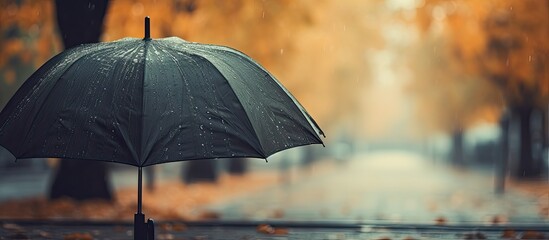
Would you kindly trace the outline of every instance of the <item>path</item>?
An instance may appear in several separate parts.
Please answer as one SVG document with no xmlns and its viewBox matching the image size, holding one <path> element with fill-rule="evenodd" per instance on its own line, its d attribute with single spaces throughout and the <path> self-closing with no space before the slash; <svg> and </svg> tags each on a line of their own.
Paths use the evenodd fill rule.
<svg viewBox="0 0 549 240">
<path fill-rule="evenodd" d="M 259 193 L 253 193 L 227 203 L 210 206 L 213 211 L 219 212 L 223 219 L 230 220 L 248 219 L 256 220 L 271 219 L 308 221 L 329 220 L 359 222 L 395 223 L 456 224 L 531 223 L 548 223 L 548 220 L 539 217 L 537 207 L 537 199 L 509 190 L 503 197 L 493 194 L 493 180 L 490 174 L 475 173 L 468 171 L 457 171 L 441 165 L 438 166 L 414 153 L 401 151 L 380 151 L 357 156 L 335 170 L 320 174 L 303 175 L 290 183 L 266 189 Z"/>
</svg>

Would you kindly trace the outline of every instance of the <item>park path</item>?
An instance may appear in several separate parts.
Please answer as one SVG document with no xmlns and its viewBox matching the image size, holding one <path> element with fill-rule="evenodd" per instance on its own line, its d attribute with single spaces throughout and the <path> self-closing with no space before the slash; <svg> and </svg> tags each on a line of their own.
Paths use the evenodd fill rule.
<svg viewBox="0 0 549 240">
<path fill-rule="evenodd" d="M 548 223 L 547 219 L 540 217 L 537 198 L 509 188 L 504 195 L 495 195 L 493 189 L 493 172 L 486 172 L 454 169 L 442 164 L 438 164 L 415 153 L 397 150 L 384 150 L 357 155 L 348 161 L 336 164 L 326 170 L 314 172 L 316 170 L 298 171 L 288 182 L 245 195 L 240 198 L 210 206 L 211 210 L 220 213 L 221 219 L 230 220 L 250 219 L 255 220 L 273 219 L 297 221 L 315 221 L 324 220 L 335 221 L 442 224 L 473 224 L 490 225 L 496 223 Z"/>
</svg>

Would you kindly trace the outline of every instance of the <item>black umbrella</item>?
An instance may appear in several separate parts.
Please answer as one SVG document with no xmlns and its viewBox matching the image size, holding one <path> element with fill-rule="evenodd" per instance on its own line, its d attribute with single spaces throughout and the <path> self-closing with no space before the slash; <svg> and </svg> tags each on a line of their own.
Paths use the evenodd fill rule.
<svg viewBox="0 0 549 240">
<path fill-rule="evenodd" d="M 315 122 L 297 101 L 270 73 L 249 57 L 238 51 L 227 47 L 194 43 L 177 38 L 151 39 L 149 32 L 149 19 L 145 18 L 145 39 L 127 38 L 112 42 L 82 45 L 62 52 L 43 65 L 26 81 L 0 113 L 0 144 L 17 158 L 52 157 L 106 161 L 138 166 L 138 208 L 136 216 L 136 226 L 145 220 L 141 210 L 141 177 L 142 167 L 168 162 L 205 159 L 246 157 L 265 158 L 279 151 L 297 146 L 322 143 L 320 137 L 323 133 Z M 136 236 L 142 231 L 136 228 Z"/>
</svg>

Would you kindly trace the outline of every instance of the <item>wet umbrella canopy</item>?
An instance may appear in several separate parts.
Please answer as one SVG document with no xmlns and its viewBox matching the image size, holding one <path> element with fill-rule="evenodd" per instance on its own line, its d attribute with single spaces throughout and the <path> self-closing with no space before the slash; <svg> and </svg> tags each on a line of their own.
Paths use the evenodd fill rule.
<svg viewBox="0 0 549 240">
<path fill-rule="evenodd" d="M 302 145 L 321 143 L 322 131 L 304 109 L 272 75 L 246 55 L 228 47 L 191 43 L 175 37 L 160 39 L 151 39 L 147 29 L 144 39 L 128 38 L 112 42 L 84 45 L 67 50 L 52 58 L 32 75 L 17 92 L 0 114 L 0 144 L 17 158 L 53 157 L 107 161 L 133 165 L 140 168 L 156 164 L 174 161 L 238 157 L 265 158 L 278 151 Z"/>
<path fill-rule="evenodd" d="M 3 110 L 0 116 L 0 143 L 17 158 L 54 157 L 111 161 L 137 166 L 145 166 L 172 161 L 232 157 L 253 157 L 264 158 L 278 151 L 301 145 L 320 143 L 319 128 L 301 106 L 273 76 L 247 56 L 235 50 L 225 47 L 187 42 L 175 37 L 161 39 L 136 39 L 128 38 L 113 42 L 85 45 L 65 51 L 51 59 L 27 80 Z"/>
</svg>

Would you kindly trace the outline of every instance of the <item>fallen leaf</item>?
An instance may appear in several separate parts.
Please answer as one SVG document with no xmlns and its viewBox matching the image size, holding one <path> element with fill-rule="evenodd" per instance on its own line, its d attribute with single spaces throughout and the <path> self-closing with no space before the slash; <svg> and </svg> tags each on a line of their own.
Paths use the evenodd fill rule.
<svg viewBox="0 0 549 240">
<path fill-rule="evenodd" d="M 286 235 L 289 233 L 288 229 L 284 228 L 275 228 L 267 224 L 261 224 L 256 227 L 257 232 L 272 235 Z"/>
<path fill-rule="evenodd" d="M 446 218 L 442 217 L 439 217 L 435 219 L 435 224 L 438 225 L 446 225 L 447 221 Z"/>
<path fill-rule="evenodd" d="M 170 240 L 174 239 L 174 236 L 172 234 L 166 233 L 168 234 L 158 234 L 156 237 L 156 239 L 161 240 Z"/>
<path fill-rule="evenodd" d="M 520 238 L 521 239 L 544 239 L 544 237 L 545 237 L 543 233 L 536 231 L 525 231 Z"/>
<path fill-rule="evenodd" d="M 274 228 L 274 233 L 272 234 L 277 235 L 287 235 L 289 232 L 287 228 Z"/>
<path fill-rule="evenodd" d="M 93 240 L 93 236 L 91 234 L 87 233 L 72 233 L 64 235 L 64 240 Z"/>
<path fill-rule="evenodd" d="M 172 227 L 173 231 L 180 232 L 186 231 L 187 229 L 187 225 L 186 225 L 182 223 L 176 223 L 172 225 Z"/>
<path fill-rule="evenodd" d="M 199 215 L 199 219 L 206 220 L 210 220 L 219 219 L 221 217 L 219 213 L 211 211 L 204 211 Z"/>
<path fill-rule="evenodd" d="M 256 232 L 267 234 L 273 234 L 275 230 L 274 229 L 273 227 L 267 224 L 261 224 L 259 225 L 258 225 L 256 229 L 258 231 Z"/>
<path fill-rule="evenodd" d="M 504 238 L 510 238 L 514 239 L 516 235 L 516 232 L 515 231 L 510 229 L 507 229 L 503 231 L 503 233 L 501 237 Z"/>
<path fill-rule="evenodd" d="M 173 225 L 170 223 L 163 223 L 159 225 L 159 228 L 164 231 L 171 231 L 173 229 Z"/>
</svg>

